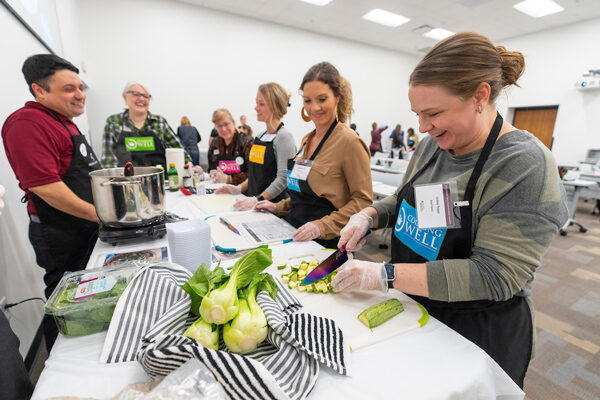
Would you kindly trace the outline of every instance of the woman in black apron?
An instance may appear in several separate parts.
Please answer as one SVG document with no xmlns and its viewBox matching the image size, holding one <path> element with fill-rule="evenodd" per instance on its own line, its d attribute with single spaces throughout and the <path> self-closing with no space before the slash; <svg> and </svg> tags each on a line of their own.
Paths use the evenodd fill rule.
<svg viewBox="0 0 600 400">
<path fill-rule="evenodd" d="M 257 120 L 266 124 L 266 131 L 256 137 L 250 151 L 248 167 L 248 179 L 237 186 L 227 185 L 218 189 L 216 193 L 243 194 L 247 195 L 235 203 L 234 208 L 241 211 L 252 209 L 257 202 L 265 199 L 277 202 L 288 197 L 286 186 L 286 169 L 278 170 L 279 160 L 287 160 L 295 155 L 296 148 L 292 134 L 285 128 L 281 119 L 287 112 L 290 95 L 281 85 L 271 82 L 259 86 L 256 98 L 256 104 Z"/>
<path fill-rule="evenodd" d="M 268 211 L 279 214 L 289 213 L 288 220 L 297 229 L 292 238 L 297 241 L 314 240 L 326 247 L 335 247 L 339 238 L 339 232 L 353 212 L 373 200 L 370 176 L 368 148 L 345 123 L 351 112 L 351 95 L 350 86 L 333 65 L 324 62 L 315 65 L 306 73 L 300 88 L 302 92 L 304 104 L 302 116 L 305 121 L 313 121 L 316 129 L 303 138 L 300 150 L 293 159 L 288 160 L 287 185 L 290 198 L 276 203 L 265 201 L 257 203 L 255 209 Z M 351 167 L 345 163 L 345 159 L 353 161 Z"/>
<path fill-rule="evenodd" d="M 409 94 L 412 108 L 419 116 L 420 130 L 430 135 L 419 148 L 407 171 L 409 178 L 397 193 L 394 213 L 387 226 L 395 222 L 392 238 L 391 264 L 380 264 L 357 261 L 348 262 L 334 278 L 333 285 L 336 291 L 398 288 L 426 307 L 430 314 L 485 350 L 519 386 L 523 388 L 523 382 L 532 353 L 534 332 L 532 313 L 524 289 L 531 282 L 514 269 L 506 268 L 501 271 L 515 276 L 493 275 L 486 271 L 469 269 L 468 274 L 487 274 L 489 287 L 495 278 L 508 288 L 515 280 L 523 285 L 511 290 L 512 296 L 485 293 L 487 287 L 471 287 L 470 280 L 480 282 L 473 276 L 466 277 L 464 288 L 449 287 L 454 281 L 448 282 L 427 265 L 433 260 L 449 260 L 442 267 L 449 268 L 459 264 L 450 262 L 468 260 L 469 267 L 484 268 L 495 264 L 471 258 L 476 236 L 490 237 L 490 229 L 499 229 L 486 225 L 487 232 L 474 231 L 482 217 L 479 208 L 473 210 L 473 204 L 482 205 L 483 191 L 489 191 L 496 207 L 514 188 L 505 185 L 505 176 L 522 173 L 508 164 L 497 167 L 498 180 L 485 179 L 486 185 L 480 184 L 484 167 L 490 160 L 499 136 L 510 133 L 503 145 L 517 137 L 516 128 L 506 123 L 496 111 L 494 101 L 503 87 L 516 83 L 524 67 L 523 56 L 492 45 L 489 40 L 475 33 L 460 33 L 440 42 L 422 60 L 411 75 Z M 415 198 L 415 184 L 444 182 L 424 182 L 420 177 L 425 173 L 435 177 L 434 167 L 443 154 L 446 167 L 474 162 L 474 166 L 465 173 L 457 192 L 465 194 L 454 202 L 454 215 L 460 220 L 460 228 L 449 224 L 439 228 L 419 229 L 417 223 L 431 198 Z M 340 243 L 352 252 L 370 227 L 385 225 L 387 215 L 379 203 L 352 217 L 342 232 Z M 533 240 L 547 246 L 560 225 L 557 221 L 533 219 L 546 237 L 542 240 L 537 237 L 524 237 L 523 241 Z M 429 298 L 433 291 L 441 298 L 440 288 L 445 288 L 449 297 L 473 298 L 469 301 L 440 301 Z M 556 192 L 556 214 L 562 214 L 561 195 Z M 512 209 L 514 213 L 522 212 L 512 201 L 509 206 L 496 209 Z M 392 208 L 393 198 L 384 199 L 386 211 Z M 527 250 L 513 242 L 512 246 L 521 254 Z M 539 164 L 535 169 L 552 169 L 552 165 Z M 524 258 L 544 255 L 542 248 L 538 254 L 526 254 Z M 524 261 L 521 270 L 536 264 Z M 560 193 L 560 184 L 556 181 L 554 186 Z M 438 169 L 437 176 L 444 176 L 444 172 Z M 432 156 L 422 157 L 425 151 Z M 414 229 L 406 229 L 410 222 Z M 483 254 L 484 247 L 477 254 Z M 493 256 L 493 250 L 486 251 Z"/>
<path fill-rule="evenodd" d="M 252 143 L 252 139 L 237 130 L 231 113 L 226 109 L 218 109 L 213 112 L 213 116 L 212 120 L 219 134 L 218 138 L 211 143 L 208 150 L 208 157 L 210 176 L 214 182 L 219 183 L 239 184 L 247 179 L 247 175 L 250 150 Z"/>
</svg>

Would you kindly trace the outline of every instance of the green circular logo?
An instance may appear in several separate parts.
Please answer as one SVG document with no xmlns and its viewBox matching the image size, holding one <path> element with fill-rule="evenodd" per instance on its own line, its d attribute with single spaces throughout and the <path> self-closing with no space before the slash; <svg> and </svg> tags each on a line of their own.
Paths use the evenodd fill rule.
<svg viewBox="0 0 600 400">
<path fill-rule="evenodd" d="M 127 139 L 126 145 L 128 149 L 132 149 L 132 150 L 137 148 L 137 141 L 135 140 L 129 139 L 128 141 Z"/>
</svg>

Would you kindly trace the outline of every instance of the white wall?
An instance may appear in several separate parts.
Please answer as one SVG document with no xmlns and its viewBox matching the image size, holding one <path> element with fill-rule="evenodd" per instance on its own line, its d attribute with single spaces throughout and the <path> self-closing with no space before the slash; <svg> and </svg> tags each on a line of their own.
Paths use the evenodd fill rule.
<svg viewBox="0 0 600 400">
<path fill-rule="evenodd" d="M 19 201 L 23 193 L 8 162 L 2 143 L 0 143 L 0 183 L 8 190 L 5 199 L 6 207 L 0 218 L 0 298 L 6 296 L 8 304 L 32 297 L 44 297 L 43 269 L 37 266 L 34 253 L 28 239 L 28 219 L 25 205 Z M 0 33 L 5 40 L 0 41 L 0 52 L 5 55 L 0 64 L 0 85 L 2 92 L 0 99 L 0 125 L 4 122 L 8 116 L 32 98 L 21 72 L 22 63 L 29 55 L 48 52 L 4 7 L 0 7 Z M 25 356 L 30 346 L 43 315 L 43 304 L 39 301 L 32 301 L 9 309 L 9 320 L 13 330 L 19 338 L 21 355 Z M 64 0 L 56 4 L 57 12 L 44 15 L 51 23 L 60 25 L 61 37 L 71 38 L 57 46 L 64 54 L 58 54 L 69 59 L 71 55 L 79 53 L 79 45 L 73 38 L 80 37 L 75 30 L 73 0 Z M 83 116 L 74 120 L 83 132 L 87 132 L 87 118 Z M 71 59 L 75 65 L 80 64 L 77 60 Z"/>
<path fill-rule="evenodd" d="M 575 163 L 585 159 L 588 148 L 600 148 L 600 90 L 582 91 L 573 88 L 574 83 L 581 78 L 581 74 L 591 69 L 600 69 L 600 19 L 592 20 L 500 42 L 509 49 L 523 52 L 526 60 L 526 70 L 520 81 L 521 88 L 510 89 L 508 100 L 504 99 L 503 103 L 509 107 L 559 105 L 554 134 L 553 154 L 559 163 Z"/>
<path fill-rule="evenodd" d="M 88 113 L 95 149 L 100 152 L 99 134 L 103 129 L 106 117 L 123 109 L 122 88 L 128 80 L 138 80 L 146 84 L 153 97 L 150 110 L 166 117 L 175 130 L 181 117 L 186 114 L 202 134 L 201 148 L 208 145 L 207 137 L 212 127 L 211 116 L 215 108 L 228 107 L 236 119 L 242 114 L 246 114 L 253 129 L 263 131 L 264 125 L 257 123 L 253 107 L 258 84 L 275 80 L 292 92 L 291 106 L 284 121 L 298 140 L 313 127 L 300 119 L 301 99 L 297 89 L 305 72 L 311 65 L 324 60 L 332 62 L 353 85 L 355 114 L 352 119 L 366 143 L 370 143 L 370 124 L 375 120 L 381 124 L 415 126 L 416 119 L 410 109 L 406 94 L 408 76 L 417 61 L 417 57 L 236 16 L 173 1 L 100 1 L 87 0 L 77 2 L 84 61 L 89 74 Z"/>
<path fill-rule="evenodd" d="M 7 190 L 5 198 L 6 207 L 0 217 L 0 298 L 6 296 L 8 304 L 32 297 L 44 297 L 43 270 L 36 265 L 34 253 L 28 239 L 28 219 L 25 205 L 20 203 L 20 199 L 23 194 L 5 155 L 3 144 L 0 142 L 0 182 Z M 21 72 L 22 63 L 30 54 L 47 52 L 16 20 L 4 7 L 0 7 L 0 24 L 2 36 L 12 40 L 1 40 L 0 51 L 5 56 L 0 64 L 1 85 L 3 94 L 0 98 L 0 123 L 4 122 L 7 117 L 31 98 Z M 9 310 L 9 323 L 21 341 L 20 348 L 23 357 L 27 353 L 43 314 L 43 304 L 38 301 L 32 301 L 15 307 Z"/>
</svg>

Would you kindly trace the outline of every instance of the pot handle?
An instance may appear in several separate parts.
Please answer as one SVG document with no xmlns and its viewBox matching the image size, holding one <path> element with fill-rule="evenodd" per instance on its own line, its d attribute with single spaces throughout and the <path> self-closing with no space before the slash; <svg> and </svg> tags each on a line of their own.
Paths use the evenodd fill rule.
<svg viewBox="0 0 600 400">
<path fill-rule="evenodd" d="M 114 181 L 110 180 L 110 181 L 100 183 L 101 188 L 102 187 L 115 185 L 113 186 L 124 186 L 132 184 L 141 184 L 141 180 L 120 181 Z"/>
</svg>

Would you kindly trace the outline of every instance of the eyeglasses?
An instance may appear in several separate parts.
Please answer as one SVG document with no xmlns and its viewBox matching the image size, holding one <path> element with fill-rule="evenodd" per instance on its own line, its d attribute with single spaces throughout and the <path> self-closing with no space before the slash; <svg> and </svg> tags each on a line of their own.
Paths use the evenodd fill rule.
<svg viewBox="0 0 600 400">
<path fill-rule="evenodd" d="M 225 128 L 231 124 L 232 124 L 232 121 L 230 121 L 220 124 L 215 124 L 215 126 L 217 129 L 221 129 Z"/>
<path fill-rule="evenodd" d="M 141 97 L 147 100 L 151 99 L 152 95 L 140 93 L 136 91 L 128 91 L 125 93 L 132 94 L 135 98 L 139 98 Z"/>
</svg>

